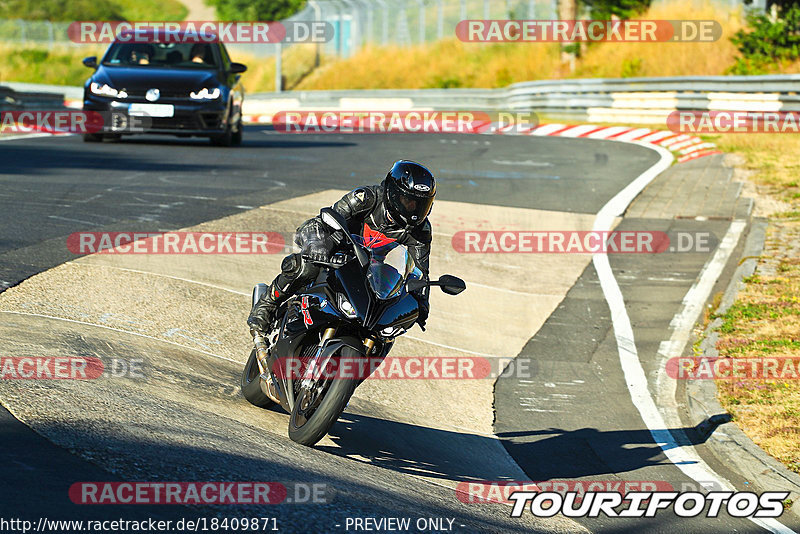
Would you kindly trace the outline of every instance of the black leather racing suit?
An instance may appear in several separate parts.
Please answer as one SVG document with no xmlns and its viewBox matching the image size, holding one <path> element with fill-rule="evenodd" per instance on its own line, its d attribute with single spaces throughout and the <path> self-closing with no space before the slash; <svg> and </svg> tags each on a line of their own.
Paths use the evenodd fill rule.
<svg viewBox="0 0 800 534">
<path fill-rule="evenodd" d="M 384 205 L 383 184 L 360 187 L 348 193 L 331 207 L 344 217 L 351 233 L 369 238 L 374 242 L 395 241 L 406 246 L 427 281 L 429 275 L 429 261 L 432 232 L 430 223 L 426 218 L 420 225 L 406 229 L 390 219 Z M 251 318 L 256 317 L 263 321 L 280 304 L 316 278 L 320 267 L 302 258 L 310 251 L 323 251 L 329 255 L 345 238 L 326 225 L 318 215 L 306 221 L 296 231 L 295 242 L 301 249 L 301 254 L 291 254 L 283 260 L 280 273 L 271 284 L 268 294 L 258 302 L 251 313 Z M 419 323 L 424 327 L 429 308 L 429 290 L 428 288 L 412 293 L 420 304 Z"/>
</svg>

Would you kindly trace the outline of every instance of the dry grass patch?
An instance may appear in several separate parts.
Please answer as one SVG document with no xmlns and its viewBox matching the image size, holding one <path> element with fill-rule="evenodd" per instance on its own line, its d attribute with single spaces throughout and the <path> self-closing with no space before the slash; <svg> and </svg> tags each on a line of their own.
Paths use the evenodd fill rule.
<svg viewBox="0 0 800 534">
<path fill-rule="evenodd" d="M 772 214 L 764 251 L 758 263 L 755 275 L 746 279 L 745 287 L 732 307 L 722 317 L 723 321 L 717 346 L 721 357 L 740 358 L 785 357 L 800 358 L 800 220 L 800 191 L 797 186 L 800 166 L 800 137 L 790 134 L 764 134 L 742 135 L 728 134 L 712 138 L 724 150 L 744 156 L 745 166 L 754 172 L 752 178 L 762 190 L 789 206 L 789 210 Z M 800 380 L 719 380 L 717 384 L 721 403 L 733 416 L 736 422 L 753 441 L 792 470 L 800 474 Z"/>
</svg>

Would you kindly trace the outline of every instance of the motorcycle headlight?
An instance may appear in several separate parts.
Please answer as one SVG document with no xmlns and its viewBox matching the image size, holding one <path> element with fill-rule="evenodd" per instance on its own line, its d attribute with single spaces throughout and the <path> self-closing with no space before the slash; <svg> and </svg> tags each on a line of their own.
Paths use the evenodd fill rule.
<svg viewBox="0 0 800 534">
<path fill-rule="evenodd" d="M 338 309 L 344 313 L 346 317 L 352 319 L 357 317 L 357 313 L 352 305 L 343 294 L 339 294 L 337 298 Z"/>
<path fill-rule="evenodd" d="M 204 88 L 199 91 L 195 92 L 190 92 L 190 98 L 197 100 L 212 100 L 220 97 L 221 92 L 218 87 L 212 89 Z"/>
<path fill-rule="evenodd" d="M 127 98 L 127 93 L 124 89 L 122 90 L 118 90 L 112 87 L 107 84 L 99 84 L 93 81 L 90 85 L 90 91 L 94 94 L 102 96 L 120 98 Z"/>
<path fill-rule="evenodd" d="M 395 326 L 391 326 L 385 328 L 380 332 L 382 336 L 387 337 L 387 338 L 396 336 L 404 331 L 403 327 Z"/>
</svg>

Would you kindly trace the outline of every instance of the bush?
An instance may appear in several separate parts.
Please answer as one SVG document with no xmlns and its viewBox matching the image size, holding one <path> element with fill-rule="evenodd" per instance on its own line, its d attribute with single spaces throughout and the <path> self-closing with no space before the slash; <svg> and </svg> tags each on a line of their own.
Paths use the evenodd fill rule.
<svg viewBox="0 0 800 534">
<path fill-rule="evenodd" d="M 8 0 L 0 3 L 0 18 L 9 19 L 43 20 L 54 21 L 97 20 L 126 20 L 122 14 L 122 8 L 111 0 Z"/>
<path fill-rule="evenodd" d="M 750 13 L 747 18 L 749 29 L 738 31 L 731 39 L 738 49 L 742 56 L 729 71 L 735 74 L 759 74 L 768 71 L 770 66 L 783 61 L 791 61 L 800 58 L 800 5 L 793 3 L 788 3 L 778 10 L 778 16 L 774 18 L 764 13 Z"/>
<path fill-rule="evenodd" d="M 629 19 L 645 12 L 650 6 L 652 0 L 580 0 L 580 3 L 586 6 L 589 10 L 591 18 L 597 20 L 610 20 L 614 17 L 620 19 Z"/>
<path fill-rule="evenodd" d="M 285 19 L 300 10 L 306 4 L 305 0 L 208 0 L 207 3 L 215 7 L 219 19 L 230 21 L 240 20 L 261 21 L 275 21 Z"/>
</svg>

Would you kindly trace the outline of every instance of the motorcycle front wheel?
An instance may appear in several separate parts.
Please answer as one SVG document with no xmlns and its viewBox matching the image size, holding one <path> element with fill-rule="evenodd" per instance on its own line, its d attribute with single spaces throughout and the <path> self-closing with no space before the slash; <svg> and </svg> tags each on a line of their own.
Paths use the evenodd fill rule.
<svg viewBox="0 0 800 534">
<path fill-rule="evenodd" d="M 359 382 L 357 379 L 332 378 L 328 380 L 321 392 L 314 397 L 311 391 L 301 389 L 296 399 L 289 421 L 288 433 L 291 440 L 306 446 L 312 446 L 324 437 L 339 417 L 347 405 Z M 358 358 L 362 355 L 350 347 L 344 346 L 339 353 L 340 358 Z"/>
</svg>

